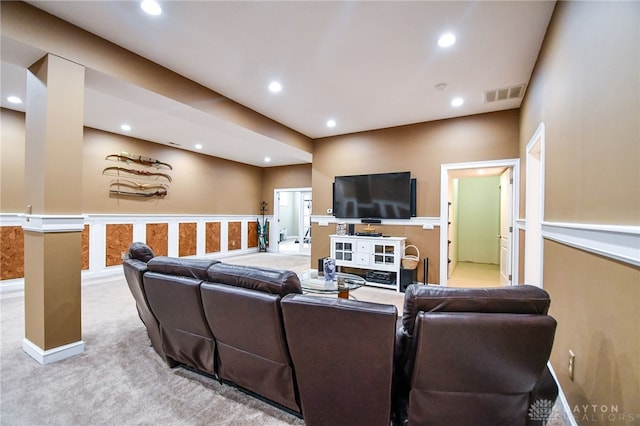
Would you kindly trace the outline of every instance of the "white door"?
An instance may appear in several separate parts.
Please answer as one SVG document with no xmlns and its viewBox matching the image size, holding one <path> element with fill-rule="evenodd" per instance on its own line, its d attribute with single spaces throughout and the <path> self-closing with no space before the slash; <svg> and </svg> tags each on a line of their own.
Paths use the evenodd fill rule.
<svg viewBox="0 0 640 426">
<path fill-rule="evenodd" d="M 300 228 L 302 231 L 302 235 L 300 239 L 300 252 L 304 254 L 310 254 L 311 242 L 311 223 L 312 201 L 312 196 L 311 192 L 302 192 L 300 199 L 301 203 L 300 210 L 302 213 L 299 218 L 300 222 Z"/>
<path fill-rule="evenodd" d="M 511 263 L 512 255 L 512 235 L 513 231 L 512 222 L 512 169 L 508 168 L 500 177 L 500 235 L 498 235 L 500 242 L 500 280 L 502 285 L 511 285 L 512 277 L 512 267 Z"/>
</svg>

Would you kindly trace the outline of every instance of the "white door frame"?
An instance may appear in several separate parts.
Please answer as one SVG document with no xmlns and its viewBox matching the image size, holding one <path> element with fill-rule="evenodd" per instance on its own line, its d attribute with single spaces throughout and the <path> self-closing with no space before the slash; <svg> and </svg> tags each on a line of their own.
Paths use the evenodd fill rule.
<svg viewBox="0 0 640 426">
<path fill-rule="evenodd" d="M 544 219 L 544 198 L 545 176 L 545 123 L 540 123 L 526 147 L 525 194 L 525 226 L 524 283 L 543 288 L 543 242 L 541 226 Z"/>
<path fill-rule="evenodd" d="M 269 235 L 269 239 L 270 243 L 268 251 L 271 252 L 279 252 L 279 238 L 280 234 L 279 211 L 279 194 L 285 192 L 312 192 L 312 188 L 308 187 L 301 188 L 278 188 L 274 189 L 273 208 L 273 219 L 271 223 Z M 302 243 L 300 246 L 302 247 Z"/>
<path fill-rule="evenodd" d="M 496 160 L 476 162 L 443 164 L 441 166 L 440 211 L 440 261 L 439 284 L 443 286 L 447 286 L 448 256 L 448 245 L 449 229 L 448 225 L 449 181 L 449 174 L 451 171 L 471 169 L 502 167 L 512 168 L 513 172 L 513 187 L 511 211 L 511 226 L 513 230 L 511 241 L 512 286 L 517 281 L 518 273 L 519 245 L 518 236 L 516 225 L 516 218 L 518 217 L 519 201 L 520 158 L 512 159 Z"/>
</svg>

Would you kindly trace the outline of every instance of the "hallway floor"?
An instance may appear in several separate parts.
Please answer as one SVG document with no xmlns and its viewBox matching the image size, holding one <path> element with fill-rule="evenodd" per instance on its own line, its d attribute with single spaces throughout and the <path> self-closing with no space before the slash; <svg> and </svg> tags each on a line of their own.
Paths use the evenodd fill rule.
<svg viewBox="0 0 640 426">
<path fill-rule="evenodd" d="M 279 243 L 278 249 L 279 253 L 296 255 L 294 254 L 310 255 L 310 243 L 304 243 L 301 245 L 297 237 L 292 237 L 285 240 Z"/>
<path fill-rule="evenodd" d="M 496 287 L 501 286 L 499 265 L 468 262 L 458 262 L 451 276 L 448 280 L 448 286 L 453 287 L 465 287 L 469 288 L 486 287 Z"/>
</svg>

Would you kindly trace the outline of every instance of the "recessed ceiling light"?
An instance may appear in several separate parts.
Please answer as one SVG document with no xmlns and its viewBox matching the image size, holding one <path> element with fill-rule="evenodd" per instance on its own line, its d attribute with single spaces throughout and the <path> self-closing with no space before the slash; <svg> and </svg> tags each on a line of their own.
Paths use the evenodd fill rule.
<svg viewBox="0 0 640 426">
<path fill-rule="evenodd" d="M 203 148 L 202 144 L 198 144 L 200 143 L 196 144 L 195 143 L 195 147 L 197 150 L 201 150 Z"/>
<path fill-rule="evenodd" d="M 456 38 L 454 34 L 450 33 L 445 33 L 438 39 L 437 43 L 439 46 L 444 48 L 452 46 L 456 42 Z"/>
<path fill-rule="evenodd" d="M 122 130 L 125 131 L 129 131 L 131 130 L 131 126 L 127 124 L 122 124 L 121 127 Z"/>
<path fill-rule="evenodd" d="M 483 175 L 487 173 L 486 172 L 484 169 L 481 169 L 477 170 L 477 174 L 479 175 Z"/>
<path fill-rule="evenodd" d="M 268 87 L 271 92 L 276 93 L 280 92 L 282 90 L 282 86 L 279 82 L 275 81 L 274 81 L 270 83 Z"/>
<path fill-rule="evenodd" d="M 464 99 L 461 97 L 456 97 L 451 101 L 451 105 L 455 107 L 458 107 L 464 104 Z"/>
<path fill-rule="evenodd" d="M 265 157 L 264 160 L 265 163 L 267 163 L 271 162 L 271 158 L 269 157 Z"/>
<path fill-rule="evenodd" d="M 159 4 L 154 0 L 145 0 L 141 2 L 140 6 L 146 13 L 150 15 L 157 16 L 161 14 L 162 10 Z"/>
<path fill-rule="evenodd" d="M 332 119 L 330 119 L 326 122 L 326 126 L 330 128 L 332 128 L 336 126 L 336 121 Z"/>
<path fill-rule="evenodd" d="M 13 104 L 20 104 L 22 103 L 22 99 L 16 96 L 9 96 L 5 99 L 7 99 L 7 101 Z"/>
</svg>

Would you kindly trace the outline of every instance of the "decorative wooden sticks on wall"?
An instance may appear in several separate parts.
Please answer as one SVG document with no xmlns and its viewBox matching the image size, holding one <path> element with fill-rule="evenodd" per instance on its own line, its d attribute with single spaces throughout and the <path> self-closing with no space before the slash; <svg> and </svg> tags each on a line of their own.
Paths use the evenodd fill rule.
<svg viewBox="0 0 640 426">
<path fill-rule="evenodd" d="M 167 173 L 158 170 L 173 170 L 173 167 L 168 163 L 153 158 L 140 155 L 134 155 L 123 151 L 122 153 L 107 155 L 104 160 L 113 161 L 124 162 L 129 166 L 136 164 L 154 168 L 159 171 L 152 171 L 129 167 L 113 166 L 105 167 L 102 172 L 103 175 L 112 176 L 116 176 L 119 178 L 111 181 L 110 186 L 109 193 L 118 196 L 143 197 L 143 198 L 160 197 L 165 197 L 168 192 L 168 184 L 164 182 L 172 182 L 172 177 Z M 128 179 L 135 176 L 138 179 L 148 180 L 149 183 L 135 181 Z"/>
<path fill-rule="evenodd" d="M 158 168 L 166 168 L 172 171 L 173 167 L 169 163 L 163 162 L 153 158 L 140 155 L 132 154 L 123 151 L 119 154 L 114 154 L 108 155 L 105 159 L 109 160 L 126 162 L 127 164 L 131 163 L 135 163 Z"/>
</svg>

